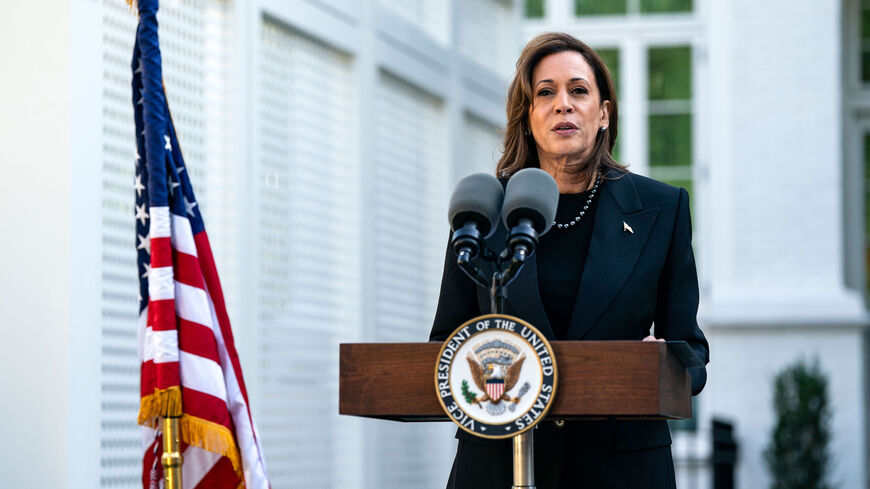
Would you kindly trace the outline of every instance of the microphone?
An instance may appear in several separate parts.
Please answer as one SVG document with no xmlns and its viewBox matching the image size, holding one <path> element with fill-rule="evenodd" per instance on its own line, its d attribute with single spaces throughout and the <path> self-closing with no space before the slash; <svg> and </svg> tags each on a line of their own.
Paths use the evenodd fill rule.
<svg viewBox="0 0 870 489">
<path fill-rule="evenodd" d="M 510 178 L 506 186 L 502 214 L 504 223 L 509 231 L 508 246 L 511 252 L 515 257 L 519 252 L 521 260 L 532 255 L 538 242 L 539 236 L 546 234 L 551 227 L 555 218 L 559 197 L 558 186 L 553 178 L 546 171 L 535 168 L 528 168 L 519 171 Z"/>
<path fill-rule="evenodd" d="M 459 262 L 467 262 L 477 257 L 480 252 L 484 239 L 492 234 L 496 227 L 500 215 L 504 192 L 503 187 L 496 177 L 485 173 L 477 173 L 468 176 L 459 181 L 456 186 L 449 203 L 448 216 L 453 234 L 451 239 L 453 248 L 459 258 Z"/>
</svg>

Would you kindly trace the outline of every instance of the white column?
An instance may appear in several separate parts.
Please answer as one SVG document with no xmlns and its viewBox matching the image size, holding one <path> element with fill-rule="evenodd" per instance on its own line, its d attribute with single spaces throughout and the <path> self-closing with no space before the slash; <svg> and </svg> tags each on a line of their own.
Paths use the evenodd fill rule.
<svg viewBox="0 0 870 489">
<path fill-rule="evenodd" d="M 0 487 L 65 487 L 67 482 L 68 419 L 70 402 L 69 386 L 71 290 L 74 281 L 72 261 L 74 245 L 70 242 L 74 232 L 71 206 L 71 104 L 70 11 L 81 2 L 56 3 L 48 7 L 43 3 L 20 0 L 0 15 L 0 65 L 9 67 L 8 76 L 0 77 L 0 93 L 6 94 L 0 114 L 0 158 L 3 174 L 0 187 L 0 224 L 3 230 L 0 249 L 3 259 L 0 274 L 0 309 L 4 315 L 1 327 L 4 347 L 0 360 L 0 385 L 3 391 L 0 409 L 5 442 L 0 449 L 3 469 L 0 473 Z"/>
</svg>

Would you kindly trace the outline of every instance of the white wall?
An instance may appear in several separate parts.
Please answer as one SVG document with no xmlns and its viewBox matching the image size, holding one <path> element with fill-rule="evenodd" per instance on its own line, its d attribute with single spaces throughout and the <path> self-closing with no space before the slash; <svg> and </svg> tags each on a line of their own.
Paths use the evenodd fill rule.
<svg viewBox="0 0 870 489">
<path fill-rule="evenodd" d="M 830 404 L 834 413 L 831 448 L 834 460 L 831 481 L 842 487 L 867 487 L 866 376 L 866 309 L 859 291 L 847 289 L 844 271 L 843 161 L 842 90 L 842 31 L 840 2 L 740 2 L 710 2 L 710 23 L 711 139 L 710 208 L 705 217 L 715 225 L 708 226 L 712 284 L 700 316 L 711 341 L 710 379 L 702 397 L 704 417 L 716 415 L 734 420 L 740 449 L 737 476 L 739 487 L 764 487 L 770 478 L 762 453 L 770 438 L 773 425 L 772 380 L 777 371 L 801 358 L 818 358 L 830 381 Z"/>
<path fill-rule="evenodd" d="M 337 416 L 337 344 L 341 341 L 425 341 L 434 309 L 447 230 L 445 210 L 452 183 L 470 171 L 490 167 L 504 113 L 504 60 L 519 47 L 510 43 L 518 19 L 514 1 L 486 0 L 467 13 L 459 1 L 421 0 L 409 3 L 379 1 L 177 0 L 161 2 L 161 41 L 169 102 L 215 252 L 250 394 L 276 488 L 303 481 L 311 487 L 441 487 L 447 479 L 454 445 L 452 424 L 426 425 L 392 424 Z M 135 245 L 132 222 L 134 133 L 128 79 L 135 17 L 120 0 L 69 0 L 59 7 L 41 2 L 9 1 L 0 6 L 1 63 L 11 69 L 0 81 L 0 91 L 8 95 L 0 115 L 0 160 L 4 265 L 0 266 L 0 322 L 7 347 L 0 360 L 4 401 L 0 410 L 10 442 L 0 452 L 0 487 L 135 487 L 139 485 L 135 336 Z M 400 243 L 389 260 L 374 258 L 383 246 L 373 225 L 401 215 L 415 222 L 417 243 Z M 277 61 L 264 55 L 263 23 L 276 24 L 293 55 L 283 61 L 280 79 L 263 75 Z M 404 275 L 413 277 L 404 291 L 409 319 L 404 327 L 390 329 L 391 309 L 400 298 L 384 285 Z M 500 60 L 479 59 L 480 39 L 469 36 L 477 24 L 500 36 Z M 305 93 L 293 84 L 319 72 L 335 78 L 323 84 L 308 80 Z M 339 120 L 347 138 L 330 135 L 332 119 Z M 317 460 L 299 455 L 314 443 Z M 317 146 L 329 145 L 328 156 L 317 158 Z M 389 176 L 403 177 L 411 183 L 392 185 Z M 384 189 L 404 192 L 386 201 Z M 292 112 L 283 125 L 268 121 Z M 311 215 L 328 223 L 311 228 Z M 319 260 L 327 272 L 315 280 Z M 407 192 L 416 182 L 423 192 Z M 368 443 L 380 439 L 378 451 Z"/>
<path fill-rule="evenodd" d="M 862 299 L 844 286 L 844 240 L 841 179 L 843 175 L 841 85 L 842 76 L 840 2 L 764 3 L 736 1 L 711 3 L 711 80 L 713 84 L 711 190 L 715 209 L 709 217 L 718 224 L 710 230 L 714 262 L 712 295 L 707 312 L 708 321 L 728 323 L 763 320 L 781 322 L 860 322 L 866 320 Z"/>
<path fill-rule="evenodd" d="M 70 5 L 65 3 L 48 8 L 43 4 L 21 0 L 6 5 L 0 19 L 0 41 L 6 47 L 0 51 L 0 64 L 8 68 L 0 79 L 0 92 L 4 93 L 3 115 L 0 119 L 0 162 L 3 174 L 0 185 L 0 217 L 3 231 L 0 246 L 4 259 L 0 269 L 0 330 L 3 334 L 3 347 L 0 356 L 0 385 L 4 391 L 0 416 L 4 421 L 4 437 L 7 441 L 0 450 L 0 485 L 7 487 L 64 487 L 67 474 L 66 461 L 70 374 L 68 370 L 70 355 L 73 267 L 70 260 L 73 231 L 71 200 L 70 134 L 71 104 L 69 86 L 72 59 L 66 49 L 70 28 Z M 33 460 L 39 460 L 52 470 L 36 470 Z"/>
</svg>

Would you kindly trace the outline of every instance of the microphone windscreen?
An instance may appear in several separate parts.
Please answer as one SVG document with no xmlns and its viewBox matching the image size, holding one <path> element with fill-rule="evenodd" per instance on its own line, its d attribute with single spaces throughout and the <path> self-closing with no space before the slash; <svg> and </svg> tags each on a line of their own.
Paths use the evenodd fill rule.
<svg viewBox="0 0 870 489">
<path fill-rule="evenodd" d="M 504 190 L 501 184 L 495 176 L 484 173 L 477 173 L 465 177 L 457 183 L 449 204 L 448 216 L 452 231 L 461 228 L 469 219 L 476 222 L 481 235 L 487 237 L 494 231 L 500 215 L 504 194 Z"/>
<path fill-rule="evenodd" d="M 526 168 L 513 175 L 508 182 L 506 187 L 502 215 L 505 224 L 508 229 L 513 228 L 521 218 L 530 218 L 537 233 L 543 236 L 550 228 L 555 218 L 559 197 L 558 186 L 552 176 L 545 171 L 537 168 Z"/>
</svg>

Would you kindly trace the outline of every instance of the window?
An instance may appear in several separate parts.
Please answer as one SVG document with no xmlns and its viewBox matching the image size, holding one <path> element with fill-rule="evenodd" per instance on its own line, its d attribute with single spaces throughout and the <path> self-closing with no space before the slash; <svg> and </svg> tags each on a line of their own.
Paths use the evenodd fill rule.
<svg viewBox="0 0 870 489">
<path fill-rule="evenodd" d="M 870 295 L 870 132 L 864 134 L 864 155 L 863 153 L 864 185 L 863 189 L 864 197 L 864 234 L 865 264 L 865 282 L 866 286 L 865 291 Z"/>
<path fill-rule="evenodd" d="M 676 13 L 691 12 L 693 8 L 693 0 L 574 0 L 574 15 L 581 16 L 614 15 L 635 14 Z"/>
<path fill-rule="evenodd" d="M 601 49 L 596 49 L 596 51 L 602 59 L 610 72 L 616 90 L 617 100 L 619 100 L 620 84 L 620 73 L 619 69 L 620 57 L 620 53 L 618 49 L 612 48 L 603 48 Z M 620 162 L 620 140 L 617 134 L 617 140 L 612 152 L 613 157 L 616 161 Z"/>
<path fill-rule="evenodd" d="M 525 16 L 528 18 L 540 18 L 544 17 L 545 10 L 544 9 L 544 0 L 525 0 Z"/>
<path fill-rule="evenodd" d="M 618 15 L 627 13 L 627 0 L 575 0 L 575 13 L 577 16 L 598 15 Z"/>
<path fill-rule="evenodd" d="M 861 41 L 860 46 L 861 64 L 861 78 L 864 83 L 870 83 L 870 0 L 862 0 L 861 5 L 860 19 L 861 25 Z"/>
<path fill-rule="evenodd" d="M 692 0 L 641 0 L 640 7 L 640 11 L 643 13 L 665 13 L 692 12 Z"/>
<path fill-rule="evenodd" d="M 650 48 L 648 52 L 648 158 L 651 177 L 691 191 L 692 163 L 692 123 L 691 102 L 692 96 L 691 47 L 674 47 Z"/>
</svg>

